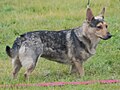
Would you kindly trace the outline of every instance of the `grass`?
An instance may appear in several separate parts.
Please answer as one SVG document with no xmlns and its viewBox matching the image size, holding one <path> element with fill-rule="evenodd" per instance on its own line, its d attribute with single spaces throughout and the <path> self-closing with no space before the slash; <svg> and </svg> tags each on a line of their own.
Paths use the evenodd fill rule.
<svg viewBox="0 0 120 90">
<path fill-rule="evenodd" d="M 72 28 L 81 25 L 85 19 L 86 8 L 87 0 L 0 0 L 0 84 L 6 84 L 27 83 L 37 83 L 44 82 L 65 81 L 85 81 L 89 80 L 110 79 L 120 79 L 120 69 L 119 71 L 120 65 L 120 24 L 119 26 L 120 20 L 120 15 L 119 11 L 120 7 L 120 1 L 118 0 L 91 0 L 91 7 L 93 11 L 93 12 L 96 16 L 104 6 L 106 7 L 106 11 L 105 18 L 109 25 L 109 30 L 113 35 L 113 36 L 110 40 L 106 41 L 101 41 L 98 46 L 97 49 L 97 53 L 84 64 L 85 68 L 86 75 L 81 78 L 77 77 L 79 76 L 69 75 L 69 66 L 60 64 L 46 60 L 43 58 L 40 59 L 35 70 L 28 81 L 24 81 L 23 77 L 24 69 L 21 70 L 18 76 L 18 80 L 12 80 L 10 74 L 12 70 L 11 62 L 5 52 L 5 46 L 8 45 L 12 46 L 13 43 L 16 37 L 23 33 L 30 31 L 37 30 L 46 30 L 44 29 L 51 30 L 58 30 Z M 68 85 L 60 87 L 36 87 L 14 88 L 6 88 L 6 90 L 29 90 L 34 90 L 32 89 L 39 90 L 39 89 L 46 90 L 99 90 L 119 90 L 119 86 L 120 84 L 94 84 L 92 85 L 82 85 L 74 86 Z"/>
</svg>

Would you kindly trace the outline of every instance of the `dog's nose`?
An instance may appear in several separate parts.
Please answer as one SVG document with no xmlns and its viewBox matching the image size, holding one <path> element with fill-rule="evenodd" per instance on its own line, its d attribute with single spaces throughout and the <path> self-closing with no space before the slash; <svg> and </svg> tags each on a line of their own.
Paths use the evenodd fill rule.
<svg viewBox="0 0 120 90">
<path fill-rule="evenodd" d="M 113 37 L 112 36 L 108 31 L 107 36 L 109 38 Z"/>
<path fill-rule="evenodd" d="M 101 39 L 105 40 L 110 39 L 112 36 L 108 31 L 106 36 Z"/>
<path fill-rule="evenodd" d="M 110 34 L 109 33 L 108 38 L 111 38 L 113 36 Z"/>
</svg>

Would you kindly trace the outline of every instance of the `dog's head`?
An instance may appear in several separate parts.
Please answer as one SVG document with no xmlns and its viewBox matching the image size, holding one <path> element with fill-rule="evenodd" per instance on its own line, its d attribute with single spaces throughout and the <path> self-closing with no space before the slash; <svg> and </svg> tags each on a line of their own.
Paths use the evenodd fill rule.
<svg viewBox="0 0 120 90">
<path fill-rule="evenodd" d="M 105 23 L 104 18 L 105 8 L 103 8 L 102 12 L 97 16 L 95 18 L 90 8 L 87 8 L 86 18 L 89 28 L 92 28 L 90 29 L 91 31 L 90 30 L 91 34 L 94 34 L 95 36 L 104 40 L 106 40 L 112 37 L 113 36 L 109 33 L 107 27 L 108 29 L 108 26 L 106 22 Z"/>
</svg>

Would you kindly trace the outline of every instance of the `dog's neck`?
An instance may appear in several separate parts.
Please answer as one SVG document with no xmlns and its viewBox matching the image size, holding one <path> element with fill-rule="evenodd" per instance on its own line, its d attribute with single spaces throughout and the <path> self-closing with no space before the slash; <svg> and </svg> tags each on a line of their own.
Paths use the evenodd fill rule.
<svg viewBox="0 0 120 90">
<path fill-rule="evenodd" d="M 84 42 L 90 54 L 95 54 L 96 52 L 96 47 L 100 40 L 100 38 L 98 38 L 94 35 L 93 34 L 89 34 L 87 31 L 90 29 L 88 24 L 85 22 L 84 22 L 82 26 L 83 27 L 80 27 L 74 31 L 77 36 L 78 37 L 80 41 Z"/>
</svg>

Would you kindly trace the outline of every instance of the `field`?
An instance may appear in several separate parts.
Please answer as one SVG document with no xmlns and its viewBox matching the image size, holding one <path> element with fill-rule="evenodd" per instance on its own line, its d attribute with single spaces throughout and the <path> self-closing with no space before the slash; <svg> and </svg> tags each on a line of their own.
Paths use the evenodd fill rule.
<svg viewBox="0 0 120 90">
<path fill-rule="evenodd" d="M 12 67 L 10 58 L 6 55 L 5 50 L 6 45 L 8 45 L 12 46 L 13 43 L 16 37 L 17 37 L 21 34 L 29 31 L 38 30 L 60 30 L 67 29 L 79 26 L 81 26 L 86 17 L 85 18 L 86 12 L 86 8 L 87 0 L 0 0 L 0 84 L 8 84 L 29 83 L 51 82 L 58 81 L 66 81 L 64 82 L 77 81 L 97 80 L 106 79 L 120 79 L 120 25 L 120 0 L 91 0 L 90 7 L 92 8 L 94 15 L 98 15 L 100 11 L 101 11 L 103 7 L 106 7 L 105 20 L 108 22 L 109 26 L 109 30 L 113 36 L 112 38 L 106 41 L 102 40 L 101 41 L 98 46 L 96 54 L 92 57 L 84 64 L 85 70 L 85 76 L 81 78 L 75 75 L 70 75 L 69 72 L 69 68 L 70 66 L 60 64 L 53 62 L 50 61 L 43 58 L 39 59 L 39 61 L 34 71 L 31 75 L 29 80 L 25 81 L 24 82 L 23 74 L 25 70 L 23 67 L 18 75 L 18 79 L 14 81 L 11 77 L 11 75 Z M 84 85 L 76 85 L 78 86 L 69 85 L 58 87 L 34 87 L 14 88 L 6 88 L 6 90 L 38 90 L 42 89 L 43 90 L 120 90 L 120 84 L 102 84 L 96 83 L 98 84 Z M 0 88 L 2 90 L 4 88 Z"/>
</svg>

